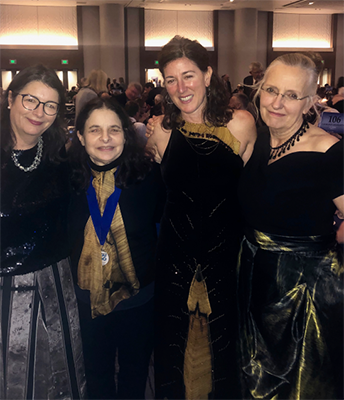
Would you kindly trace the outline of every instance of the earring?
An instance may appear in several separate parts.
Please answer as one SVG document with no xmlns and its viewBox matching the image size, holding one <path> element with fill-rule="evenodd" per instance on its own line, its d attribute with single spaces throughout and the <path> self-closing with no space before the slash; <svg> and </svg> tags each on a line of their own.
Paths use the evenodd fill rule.
<svg viewBox="0 0 344 400">
<path fill-rule="evenodd" d="M 11 108 L 8 104 L 7 109 L 11 109 Z"/>
<path fill-rule="evenodd" d="M 207 86 L 206 89 L 206 95 L 209 99 L 210 95 L 210 86 Z"/>
</svg>

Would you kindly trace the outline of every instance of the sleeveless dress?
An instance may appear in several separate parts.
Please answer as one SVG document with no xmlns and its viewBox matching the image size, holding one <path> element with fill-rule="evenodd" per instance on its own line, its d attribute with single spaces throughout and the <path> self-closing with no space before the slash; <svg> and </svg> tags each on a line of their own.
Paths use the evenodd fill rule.
<svg viewBox="0 0 344 400">
<path fill-rule="evenodd" d="M 167 189 L 167 201 L 161 223 L 157 254 L 156 287 L 156 333 L 155 364 L 156 398 L 180 399 L 239 398 L 235 342 L 237 337 L 236 306 L 236 265 L 241 236 L 241 221 L 237 197 L 237 187 L 243 164 L 238 154 L 239 143 L 225 127 L 217 128 L 221 133 L 202 124 L 184 123 L 184 127 L 173 130 L 161 164 L 162 175 Z"/>
<path fill-rule="evenodd" d="M 243 210 L 246 226 L 240 259 L 239 288 L 241 365 L 243 393 L 244 399 L 343 399 L 343 261 L 341 249 L 335 240 L 333 229 L 333 216 L 336 209 L 332 200 L 343 194 L 343 141 L 336 143 L 325 152 L 298 152 L 289 154 L 268 165 L 270 136 L 267 129 L 259 133 L 254 151 L 244 170 L 239 188 L 239 197 Z"/>
</svg>

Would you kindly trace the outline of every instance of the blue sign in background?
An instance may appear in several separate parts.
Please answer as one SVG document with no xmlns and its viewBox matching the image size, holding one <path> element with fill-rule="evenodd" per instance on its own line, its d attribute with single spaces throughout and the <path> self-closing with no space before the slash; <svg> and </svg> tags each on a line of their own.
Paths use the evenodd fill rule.
<svg viewBox="0 0 344 400">
<path fill-rule="evenodd" d="M 319 127 L 323 129 L 328 132 L 337 133 L 343 135 L 344 133 L 344 114 L 340 113 L 332 113 L 324 112 L 321 117 L 319 125 Z"/>
</svg>

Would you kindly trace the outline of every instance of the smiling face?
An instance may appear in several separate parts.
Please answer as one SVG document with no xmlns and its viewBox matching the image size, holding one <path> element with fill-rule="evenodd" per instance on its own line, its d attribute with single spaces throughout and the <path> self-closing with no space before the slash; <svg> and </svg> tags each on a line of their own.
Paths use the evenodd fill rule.
<svg viewBox="0 0 344 400">
<path fill-rule="evenodd" d="M 105 108 L 101 108 L 93 111 L 88 118 L 85 124 L 83 136 L 79 131 L 77 133 L 79 140 L 84 147 L 90 158 L 96 165 L 103 166 L 112 162 L 118 158 L 123 152 L 125 140 L 121 121 L 117 114 L 113 111 Z"/>
<path fill-rule="evenodd" d="M 303 120 L 303 114 L 307 113 L 311 105 L 310 98 L 308 97 L 302 100 L 287 100 L 279 94 L 277 97 L 272 96 L 262 89 L 260 92 L 260 106 L 261 116 L 263 120 L 271 130 L 280 133 L 293 133 L 297 131 L 301 125 Z M 310 81 L 308 72 L 298 67 L 294 67 L 281 64 L 277 64 L 269 70 L 262 87 L 265 89 L 271 88 L 279 93 L 283 94 L 287 93 L 296 95 L 296 97 L 301 98 L 310 94 Z"/>
<path fill-rule="evenodd" d="M 36 110 L 30 111 L 24 108 L 22 104 L 22 95 L 17 95 L 14 100 L 13 92 L 9 91 L 8 101 L 10 109 L 10 119 L 11 125 L 15 138 L 16 144 L 14 148 L 23 150 L 32 147 L 37 143 L 39 138 L 54 122 L 57 115 L 51 116 L 46 115 L 43 110 L 43 104 L 40 104 Z M 52 101 L 58 103 L 59 103 L 59 96 L 56 90 L 39 81 L 32 81 L 25 86 L 20 90 L 20 94 L 29 94 L 38 98 L 42 102 Z"/>
<path fill-rule="evenodd" d="M 202 114 L 206 104 L 206 87 L 210 86 L 210 81 L 212 73 L 211 67 L 204 73 L 198 68 L 196 64 L 187 58 L 183 57 L 175 60 L 168 63 L 164 69 L 165 82 L 165 86 L 168 93 L 175 106 L 179 109 L 184 120 L 189 122 L 200 123 L 204 122 L 202 119 Z"/>
</svg>

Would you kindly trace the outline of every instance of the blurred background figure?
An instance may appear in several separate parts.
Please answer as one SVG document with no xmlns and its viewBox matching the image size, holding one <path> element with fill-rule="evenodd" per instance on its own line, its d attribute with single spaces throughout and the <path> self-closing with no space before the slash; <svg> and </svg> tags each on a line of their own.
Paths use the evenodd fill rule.
<svg viewBox="0 0 344 400">
<path fill-rule="evenodd" d="M 249 69 L 249 76 L 245 77 L 243 82 L 244 84 L 244 93 L 249 97 L 247 98 L 252 99 L 254 93 L 251 93 L 255 90 L 251 86 L 255 85 L 262 79 L 264 75 L 264 71 L 263 66 L 260 62 L 256 61 L 250 64 Z"/>
<path fill-rule="evenodd" d="M 72 90 L 68 92 L 67 95 L 66 101 L 70 103 L 73 103 L 75 99 L 76 94 L 77 96 L 78 91 L 76 86 L 74 86 L 70 89 Z"/>
<path fill-rule="evenodd" d="M 227 90 L 229 94 L 230 97 L 232 94 L 232 90 L 231 83 L 230 83 L 228 74 L 223 74 L 225 75 L 221 75 L 223 76 L 221 77 L 224 83 L 225 87 Z"/>
<path fill-rule="evenodd" d="M 114 96 L 114 98 L 124 109 L 126 104 L 129 101 L 134 101 L 140 98 L 142 93 L 142 86 L 140 83 L 136 82 L 130 82 L 126 90 L 122 93 Z"/>
<path fill-rule="evenodd" d="M 237 110 L 245 110 L 251 113 L 255 120 L 257 128 L 263 125 L 263 123 L 260 117 L 259 112 L 259 111 L 244 93 L 234 93 L 231 98 L 229 104 L 230 107 Z"/>
<path fill-rule="evenodd" d="M 133 124 L 134 128 L 138 135 L 141 141 L 142 140 L 145 144 L 147 141 L 147 139 L 145 135 L 146 133 L 146 126 L 144 123 L 140 121 L 141 119 L 140 107 L 138 103 L 133 101 L 130 101 L 126 103 L 125 110 Z M 146 119 L 144 115 L 144 120 Z"/>
<path fill-rule="evenodd" d="M 337 94 L 333 96 L 332 101 L 331 103 L 333 108 L 334 108 L 340 112 L 340 113 L 344 113 L 344 78 L 343 76 L 338 79 L 336 90 L 337 90 Z"/>
<path fill-rule="evenodd" d="M 123 92 L 127 89 L 127 86 L 125 82 L 123 77 L 120 77 L 119 80 L 119 85 Z"/>
<path fill-rule="evenodd" d="M 248 107 L 250 102 L 249 98 L 243 93 L 234 93 L 230 99 L 230 100 L 229 104 L 231 108 L 239 110 L 247 110 Z"/>
<path fill-rule="evenodd" d="M 163 95 L 161 94 L 157 94 L 154 98 L 154 104 L 153 108 L 151 108 L 150 112 L 150 116 L 158 116 L 163 114 Z"/>
<path fill-rule="evenodd" d="M 105 98 L 109 98 L 107 83 L 108 79 L 107 75 L 104 71 L 100 70 L 92 70 L 84 84 L 79 91 L 75 98 L 75 118 L 77 118 L 78 114 L 83 106 L 89 101 L 93 98 L 100 96 Z"/>
</svg>

